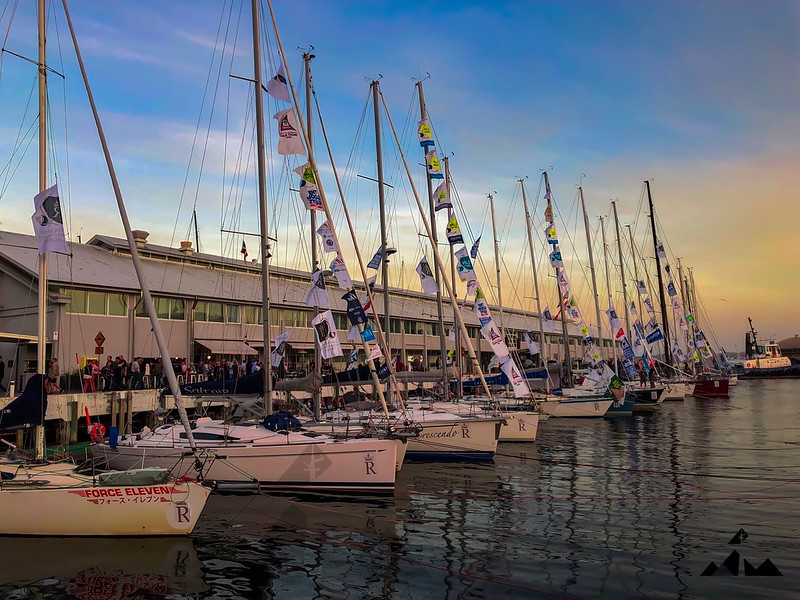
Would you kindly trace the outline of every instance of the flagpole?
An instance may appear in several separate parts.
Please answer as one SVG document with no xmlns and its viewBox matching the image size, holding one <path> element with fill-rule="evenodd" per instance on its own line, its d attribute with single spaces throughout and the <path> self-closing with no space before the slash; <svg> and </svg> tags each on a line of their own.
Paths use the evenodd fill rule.
<svg viewBox="0 0 800 600">
<path fill-rule="evenodd" d="M 610 280 L 608 264 L 608 249 L 606 240 L 604 216 L 600 217 L 603 248 L 605 271 L 605 276 L 608 296 L 609 308 L 613 306 L 612 292 L 610 284 Z M 617 376 L 619 375 L 616 339 L 616 334 L 610 326 L 610 338 L 612 346 L 612 350 L 614 361 L 614 371 Z"/>
<path fill-rule="evenodd" d="M 252 23 L 254 80 L 256 123 L 256 139 L 258 163 L 258 189 L 261 257 L 262 285 L 262 333 L 264 364 L 264 400 L 265 414 L 269 415 L 273 412 L 272 395 L 271 337 L 270 324 L 270 301 L 268 219 L 266 191 L 266 167 L 263 100 L 260 48 L 259 6 L 258 0 L 251 0 Z"/>
<path fill-rule="evenodd" d="M 44 191 L 47 187 L 47 78 L 46 55 L 46 7 L 45 0 L 39 0 L 37 20 L 38 24 L 38 99 L 39 115 L 38 119 L 39 133 L 38 140 L 39 168 L 38 172 L 39 192 Z M 46 363 L 48 287 L 47 252 L 39 254 L 38 266 L 39 270 L 38 283 L 37 360 L 37 371 L 47 377 L 47 367 Z M 35 450 L 34 457 L 36 461 L 44 460 L 44 425 L 46 416 L 42 410 L 42 419 L 41 426 L 35 426 Z M 60 385 L 57 380 L 56 386 Z"/>
<path fill-rule="evenodd" d="M 313 116 L 311 99 L 312 91 L 311 60 L 316 56 L 309 52 L 303 54 L 305 80 L 306 104 L 306 115 L 307 135 L 310 153 L 312 151 L 313 135 Z M 312 273 L 319 268 L 317 226 L 316 210 L 310 210 L 311 247 Z M 321 390 L 316 388 L 312 393 L 312 409 L 316 420 L 321 420 Z M 314 373 L 321 378 L 321 354 L 319 342 L 315 334 L 314 339 Z M 315 318 L 319 316 L 320 311 L 317 305 L 314 309 Z"/>
<path fill-rule="evenodd" d="M 656 229 L 653 203 L 651 193 L 649 180 L 645 180 L 647 194 L 650 213 L 650 220 L 654 246 L 656 253 L 655 257 L 659 291 L 659 296 L 661 307 L 664 335 L 664 355 L 666 364 L 671 366 L 671 360 L 669 344 L 669 326 L 663 285 L 663 281 L 657 247 L 658 246 Z"/>
<path fill-rule="evenodd" d="M 505 343 L 506 337 L 505 333 L 504 316 L 501 282 L 501 267 L 499 255 L 499 242 L 497 236 L 494 202 L 493 194 L 488 194 L 488 198 L 490 206 L 490 212 L 492 224 L 495 267 L 496 271 L 497 297 L 501 323 L 500 324 L 501 335 Z"/>
<path fill-rule="evenodd" d="M 597 288 L 596 273 L 590 227 L 585 201 L 583 188 L 582 185 L 578 187 L 582 210 L 586 237 L 587 241 L 588 253 L 590 266 L 592 287 L 597 320 L 598 336 L 601 348 L 603 344 L 602 327 L 602 321 L 598 293 Z"/>
<path fill-rule="evenodd" d="M 376 162 L 380 220 L 381 255 L 382 255 L 381 267 L 383 290 L 384 332 L 387 356 L 383 358 L 388 362 L 391 362 L 390 328 L 390 305 L 388 271 L 388 253 L 383 164 L 382 145 L 379 103 L 378 103 L 380 84 L 378 80 L 374 80 L 370 84 L 372 91 L 375 137 Z M 386 393 L 391 397 L 391 380 L 386 381 Z"/>
<path fill-rule="evenodd" d="M 626 329 L 626 333 L 630 336 L 630 324 L 627 295 L 627 287 L 622 250 L 621 237 L 620 233 L 618 216 L 617 212 L 616 201 L 611 201 L 614 217 L 616 234 L 617 238 L 618 254 L 620 262 L 620 273 L 622 282 L 622 286 L 624 306 L 624 311 Z"/>
<path fill-rule="evenodd" d="M 643 314 L 642 309 L 641 298 L 641 294 L 638 294 L 638 283 L 639 279 L 638 274 L 638 264 L 636 248 L 632 232 L 631 226 L 629 224 L 625 226 L 628 230 L 629 235 L 634 267 L 634 275 L 637 287 L 637 301 L 639 318 L 641 323 L 641 317 Z"/>
<path fill-rule="evenodd" d="M 562 333 L 564 342 L 565 374 L 565 378 L 560 378 L 562 387 L 565 379 L 571 386 L 571 359 L 569 347 L 569 341 L 565 310 L 564 309 L 564 297 L 558 284 L 559 296 L 559 312 L 561 313 Z M 552 199 L 551 190 L 547 171 L 543 171 L 543 175 L 547 199 Z M 555 267 L 556 276 L 558 280 L 559 268 Z M 558 249 L 559 244 L 554 244 L 554 251 Z M 561 269 L 563 270 L 566 268 L 562 266 Z"/>
<path fill-rule="evenodd" d="M 434 276 L 437 286 L 436 299 L 439 328 L 440 354 L 440 365 L 442 372 L 442 400 L 449 400 L 449 379 L 446 364 L 446 343 L 444 329 L 443 306 L 441 290 L 441 280 L 443 273 L 439 268 L 438 263 L 434 262 Z M 430 220 L 433 236 L 429 243 L 438 248 L 438 233 L 436 219 L 431 177 L 426 168 L 426 182 L 429 205 Z M 418 91 L 421 119 L 427 118 L 427 109 L 424 97 L 423 82 L 419 80 L 416 84 Z M 452 247 L 450 253 L 452 262 Z"/>
<path fill-rule="evenodd" d="M 456 307 L 453 314 L 454 342 L 454 357 L 453 364 L 456 368 L 457 380 L 457 398 L 463 398 L 463 382 L 461 348 L 461 330 L 456 325 L 457 321 L 458 303 L 456 294 Z M 448 198 L 451 198 L 451 182 L 449 164 L 449 157 L 443 157 L 445 180 L 445 185 Z M 456 290 L 456 259 L 454 253 L 449 251 L 450 259 L 450 265 L 452 288 Z M 453 218 L 455 214 L 452 206 L 448 208 L 448 220 Z M 441 292 L 436 296 L 441 304 Z M 440 313 L 441 315 L 444 307 L 440 305 Z"/>
<path fill-rule="evenodd" d="M 521 187 L 527 234 L 531 263 L 537 312 L 539 321 L 540 347 L 540 357 L 542 365 L 545 369 L 545 389 L 548 394 L 550 390 L 549 372 L 547 372 L 547 363 L 546 359 L 548 346 L 545 340 L 544 333 L 541 299 L 539 290 L 538 275 L 536 265 L 536 259 L 534 251 L 532 231 L 531 216 L 528 206 L 527 195 L 523 177 L 519 181 Z"/>
</svg>

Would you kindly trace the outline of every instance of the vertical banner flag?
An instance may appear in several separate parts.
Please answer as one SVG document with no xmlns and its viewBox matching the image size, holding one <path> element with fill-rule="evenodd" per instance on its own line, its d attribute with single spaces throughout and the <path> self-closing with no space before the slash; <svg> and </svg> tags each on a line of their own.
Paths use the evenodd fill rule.
<svg viewBox="0 0 800 600">
<path fill-rule="evenodd" d="M 543 310 L 541 317 L 543 320 L 543 330 L 551 333 L 556 331 L 556 325 L 548 305 Z"/>
<path fill-rule="evenodd" d="M 34 198 L 35 211 L 31 217 L 35 236 L 40 256 L 49 252 L 68 253 L 63 224 L 63 217 L 60 204 L 57 184 L 37 194 Z"/>
<path fill-rule="evenodd" d="M 642 295 L 647 295 L 648 293 L 645 283 L 643 280 L 638 280 L 636 283 L 637 289 L 639 294 Z"/>
<path fill-rule="evenodd" d="M 428 176 L 432 179 L 443 179 L 442 169 L 440 160 L 436 151 L 431 147 L 426 153 L 426 164 Z"/>
<path fill-rule="evenodd" d="M 306 296 L 306 305 L 310 307 L 329 308 L 329 304 L 324 276 L 324 271 L 317 269 L 312 275 L 312 286 Z"/>
<path fill-rule="evenodd" d="M 528 347 L 529 353 L 533 356 L 540 354 L 540 345 L 536 342 L 534 334 L 531 330 L 523 333 L 523 338 Z"/>
<path fill-rule="evenodd" d="M 375 360 L 383 358 L 383 354 L 379 345 L 376 344 L 370 351 L 368 356 L 368 360 Z"/>
<path fill-rule="evenodd" d="M 243 240 L 242 245 L 240 252 L 243 256 L 243 260 L 247 261 L 248 253 L 246 246 L 245 240 Z"/>
<path fill-rule="evenodd" d="M 558 273 L 558 284 L 560 291 L 563 296 L 567 295 L 571 290 L 570 283 L 565 269 L 561 268 Z"/>
<path fill-rule="evenodd" d="M 658 240 L 656 244 L 656 253 L 659 259 L 665 259 L 667 258 L 664 246 L 662 241 Z"/>
<path fill-rule="evenodd" d="M 332 312 L 328 310 L 316 316 L 311 322 L 320 346 L 320 350 L 322 358 L 327 359 L 343 355 L 334 321 Z"/>
<path fill-rule="evenodd" d="M 341 298 L 347 302 L 347 315 L 348 319 L 352 325 L 356 326 L 367 323 L 367 316 L 354 290 L 350 290 L 344 294 Z"/>
<path fill-rule="evenodd" d="M 520 398 L 530 396 L 530 391 L 526 382 L 522 376 L 513 359 L 509 355 L 508 359 L 501 363 L 501 369 L 508 379 L 512 386 L 515 398 Z"/>
<path fill-rule="evenodd" d="M 419 275 L 423 292 L 429 294 L 433 294 L 439 292 L 439 287 L 435 279 L 429 264 L 425 256 L 424 255 L 416 268 L 417 275 Z"/>
<path fill-rule="evenodd" d="M 434 198 L 435 202 L 434 206 L 434 210 L 437 211 L 447 208 L 452 208 L 452 203 L 450 200 L 449 195 L 446 184 L 443 182 L 435 189 L 434 194 Z"/>
<path fill-rule="evenodd" d="M 336 252 L 337 254 L 340 252 L 335 239 L 332 228 L 328 221 L 324 221 L 317 230 L 317 233 L 322 237 L 322 247 L 325 252 Z"/>
<path fill-rule="evenodd" d="M 510 354 L 508 347 L 502 337 L 498 328 L 493 319 L 490 319 L 490 321 L 481 327 L 481 331 L 485 339 L 489 342 L 494 353 L 499 359 Z"/>
<path fill-rule="evenodd" d="M 353 283 L 343 258 L 341 255 L 337 255 L 330 264 L 330 269 L 335 277 L 340 288 L 347 289 L 353 287 Z"/>
<path fill-rule="evenodd" d="M 552 223 L 549 223 L 545 230 L 546 238 L 547 243 L 554 245 L 558 244 L 558 238 L 557 233 L 555 227 Z"/>
<path fill-rule="evenodd" d="M 461 281 L 477 281 L 472 262 L 467 254 L 466 247 L 463 247 L 454 253 L 458 261 L 457 264 L 457 271 Z"/>
<path fill-rule="evenodd" d="M 471 248 L 470 253 L 470 258 L 474 261 L 477 257 L 479 249 L 479 245 L 481 240 L 481 236 L 479 236 L 475 241 Z"/>
<path fill-rule="evenodd" d="M 558 268 L 563 268 L 564 266 L 560 250 L 554 249 L 549 256 L 551 267 Z"/>
<path fill-rule="evenodd" d="M 291 102 L 283 65 L 281 65 L 278 70 L 276 75 L 266 84 L 266 90 L 269 95 L 278 100 L 281 100 L 287 102 Z"/>
<path fill-rule="evenodd" d="M 383 253 L 381 248 L 379 248 L 374 255 L 367 265 L 367 268 L 375 269 L 376 270 L 380 268 L 381 263 L 383 259 Z"/>
<path fill-rule="evenodd" d="M 288 340 L 291 332 L 287 331 L 278 335 L 275 340 L 275 347 L 271 353 L 271 365 L 276 368 L 278 368 L 283 360 L 286 352 Z"/>
<path fill-rule="evenodd" d="M 360 349 L 356 348 L 350 352 L 349 358 L 349 362 L 346 370 L 354 370 L 357 366 L 359 354 L 359 350 Z M 350 339 L 349 333 L 347 338 Z"/>
<path fill-rule="evenodd" d="M 547 206 L 544 215 L 546 222 L 550 224 L 554 223 L 554 219 L 552 207 L 552 203 L 548 195 L 547 200 Z"/>
<path fill-rule="evenodd" d="M 324 210 L 319 192 L 317 188 L 314 174 L 310 163 L 306 163 L 293 171 L 302 177 L 299 187 L 299 194 L 304 203 L 307 210 Z"/>
<path fill-rule="evenodd" d="M 669 280 L 667 287 L 667 289 L 669 296 L 673 298 L 677 297 L 677 291 L 673 281 Z"/>
<path fill-rule="evenodd" d="M 610 307 L 606 312 L 609 319 L 611 330 L 616 340 L 622 338 L 625 334 L 624 330 L 622 327 L 621 322 L 618 316 L 614 307 Z"/>
<path fill-rule="evenodd" d="M 283 155 L 292 155 L 297 154 L 302 155 L 306 155 L 306 150 L 300 135 L 294 110 L 291 108 L 278 112 L 272 117 L 278 121 L 278 133 L 279 137 L 278 150 L 278 154 Z"/>
<path fill-rule="evenodd" d="M 370 297 L 370 293 L 366 293 L 364 301 L 362 303 L 364 311 L 370 310 L 372 306 L 371 298 Z M 368 278 L 366 284 L 370 292 L 374 289 L 377 277 L 377 274 Z"/>
<path fill-rule="evenodd" d="M 450 244 L 451 245 L 463 243 L 463 237 L 461 233 L 459 225 L 455 216 L 453 216 L 448 222 L 446 228 L 446 235 Z"/>
<path fill-rule="evenodd" d="M 418 138 L 420 145 L 424 148 L 434 145 L 434 141 L 431 127 L 428 119 L 424 118 L 418 122 Z"/>
</svg>

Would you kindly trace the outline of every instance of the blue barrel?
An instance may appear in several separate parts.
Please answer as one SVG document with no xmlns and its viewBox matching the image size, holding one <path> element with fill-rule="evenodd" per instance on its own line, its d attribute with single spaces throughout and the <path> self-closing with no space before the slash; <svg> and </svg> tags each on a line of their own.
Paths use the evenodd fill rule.
<svg viewBox="0 0 800 600">
<path fill-rule="evenodd" d="M 116 449 L 118 444 L 119 434 L 118 427 L 113 426 L 109 428 L 109 445 L 111 449 Z"/>
</svg>

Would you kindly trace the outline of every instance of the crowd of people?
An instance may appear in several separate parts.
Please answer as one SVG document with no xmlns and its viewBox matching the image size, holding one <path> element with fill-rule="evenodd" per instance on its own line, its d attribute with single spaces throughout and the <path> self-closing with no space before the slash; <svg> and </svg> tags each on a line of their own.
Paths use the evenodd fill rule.
<svg viewBox="0 0 800 600">
<path fill-rule="evenodd" d="M 162 359 L 146 359 L 138 356 L 129 362 L 121 355 L 115 357 L 107 356 L 105 364 L 101 368 L 99 359 L 88 359 L 81 372 L 81 391 L 86 392 L 132 390 L 160 387 L 167 385 Z M 201 360 L 195 363 L 184 359 L 173 362 L 173 367 L 180 383 L 233 379 L 260 371 L 264 366 L 254 358 L 250 360 Z M 64 391 L 58 359 L 54 357 L 50 361 L 47 373 L 47 392 L 52 394 Z"/>
</svg>

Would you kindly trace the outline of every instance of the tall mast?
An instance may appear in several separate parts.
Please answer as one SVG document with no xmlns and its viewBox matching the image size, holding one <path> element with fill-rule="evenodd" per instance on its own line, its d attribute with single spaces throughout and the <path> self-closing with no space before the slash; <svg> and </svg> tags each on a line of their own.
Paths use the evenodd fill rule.
<svg viewBox="0 0 800 600">
<path fill-rule="evenodd" d="M 669 345 L 669 325 L 664 290 L 663 281 L 657 247 L 658 243 L 656 229 L 654 211 L 649 180 L 645 180 L 649 206 L 651 227 L 654 247 L 658 282 L 660 304 L 662 315 L 664 339 L 664 361 L 667 365 L 671 364 L 670 350 Z"/>
<path fill-rule="evenodd" d="M 596 313 L 596 319 L 598 331 L 598 338 L 602 348 L 602 324 L 600 307 L 597 286 L 592 244 L 591 233 L 584 195 L 584 191 L 582 185 L 578 187 L 584 222 L 585 232 L 587 243 L 593 294 Z"/>
<path fill-rule="evenodd" d="M 443 399 L 448 399 L 449 380 L 446 366 L 446 341 L 444 329 L 443 308 L 441 289 L 441 281 L 442 274 L 436 262 L 434 260 L 434 275 L 437 285 L 436 300 L 439 325 L 440 357 L 440 364 L 442 371 Z M 426 169 L 426 183 L 429 202 L 429 209 L 430 219 L 433 237 L 430 241 L 431 244 L 438 247 L 438 232 L 436 223 L 435 206 L 433 195 L 432 184 L 431 178 Z M 427 118 L 427 109 L 424 97 L 423 84 L 421 80 L 415 84 L 418 89 L 419 100 L 421 119 Z M 451 264 L 453 260 L 451 250 Z"/>
<path fill-rule="evenodd" d="M 540 358 L 542 366 L 546 368 L 547 344 L 545 341 L 543 325 L 541 299 L 539 289 L 537 268 L 536 267 L 536 259 L 534 251 L 532 232 L 531 216 L 528 205 L 527 196 L 524 178 L 520 178 L 519 182 L 521 186 L 522 197 L 525 216 L 526 227 L 531 264 L 533 278 L 535 299 L 539 324 L 540 344 Z M 545 374 L 545 381 L 546 389 L 549 393 L 549 375 Z"/>
<path fill-rule="evenodd" d="M 622 284 L 624 307 L 625 324 L 627 335 L 630 336 L 630 324 L 628 304 L 627 293 L 627 287 L 622 250 L 621 237 L 620 233 L 618 216 L 617 212 L 616 201 L 611 201 L 614 217 L 616 234 L 617 238 L 618 253 L 620 264 L 620 272 Z"/>
<path fill-rule="evenodd" d="M 383 99 L 384 109 L 399 153 L 411 188 L 424 226 L 429 239 L 433 239 L 433 232 L 418 193 L 398 135 L 385 102 Z M 464 337 L 469 355 L 477 371 L 486 395 L 492 398 L 492 395 L 479 364 L 474 348 L 468 335 L 463 318 L 459 311 L 454 290 L 447 278 L 442 278 L 448 293 L 452 307 L 455 312 L 459 326 Z M 434 247 L 434 257 L 440 270 L 445 270 L 438 248 Z"/>
<path fill-rule="evenodd" d="M 683 273 L 682 262 L 680 258 L 678 258 L 678 276 L 679 280 L 682 305 L 684 308 L 684 313 L 693 314 L 690 305 L 688 297 L 688 281 L 684 279 Z M 690 349 L 688 342 L 688 337 L 690 334 L 689 329 L 687 324 L 684 340 L 688 356 Z M 692 368 L 692 372 L 694 375 L 694 360 L 691 361 Z M 681 314 L 681 318 L 685 318 L 685 316 Z"/>
<path fill-rule="evenodd" d="M 316 57 L 313 53 L 307 52 L 303 54 L 305 81 L 307 138 L 309 145 L 309 153 L 312 149 L 313 135 L 312 89 L 311 60 Z M 320 268 L 318 253 L 317 225 L 316 210 L 310 210 L 310 228 L 312 272 Z M 315 419 L 321 419 L 321 389 L 314 388 L 312 399 L 312 407 Z M 321 356 L 319 342 L 314 335 L 314 372 L 321 377 Z M 315 306 L 314 311 L 315 317 L 319 315 L 319 307 Z"/>
<path fill-rule="evenodd" d="M 46 55 L 46 15 L 45 0 L 38 1 L 38 102 L 39 114 L 38 118 L 39 134 L 38 146 L 39 156 L 39 192 L 44 191 L 47 187 L 47 78 Z M 37 372 L 46 376 L 47 372 L 46 360 L 48 287 L 47 276 L 47 253 L 39 254 L 38 300 L 37 347 Z M 45 415 L 42 415 L 42 426 L 37 426 L 35 430 L 35 460 L 44 460 L 44 421 Z"/>
<path fill-rule="evenodd" d="M 502 295 L 501 280 L 501 267 L 499 253 L 499 243 L 497 235 L 493 194 L 488 194 L 488 198 L 490 206 L 493 236 L 494 255 L 496 274 L 497 294 L 498 304 L 500 315 L 500 323 L 501 335 L 505 342 L 505 332 Z"/>
<path fill-rule="evenodd" d="M 458 310 L 457 306 L 456 281 L 456 259 L 453 252 L 449 252 L 450 256 L 450 279 L 453 291 L 456 296 L 456 306 L 453 310 L 453 324 L 455 337 L 454 344 L 454 357 L 453 364 L 456 368 L 457 380 L 457 398 L 463 398 L 463 387 L 461 349 L 461 331 L 457 324 L 457 314 Z M 449 157 L 443 157 L 445 182 L 448 198 L 450 198 L 451 190 L 451 182 L 449 164 Z M 452 219 L 455 213 L 451 206 L 448 210 L 448 219 Z M 438 297 L 441 302 L 441 293 Z M 434 227 L 434 233 L 436 232 Z"/>
<path fill-rule="evenodd" d="M 155 307 L 148 286 L 130 224 L 118 180 L 91 89 L 89 84 L 82 57 L 74 31 L 66 0 L 61 0 L 75 50 L 80 70 L 92 111 L 99 138 L 103 149 L 104 156 L 131 254 L 133 264 L 142 292 L 142 299 L 151 323 L 153 333 L 162 358 L 164 374 L 167 378 L 180 419 L 185 431 L 188 442 L 192 450 L 197 450 L 187 413 L 184 407 L 180 390 L 170 357 L 168 345 L 162 331 Z"/>
<path fill-rule="evenodd" d="M 264 358 L 264 400 L 266 415 L 273 411 L 272 398 L 271 336 L 269 315 L 270 309 L 269 254 L 268 232 L 268 216 L 266 194 L 266 168 L 263 94 L 260 47 L 259 4 L 258 0 L 251 0 L 252 24 L 255 105 L 256 113 L 256 138 L 258 166 L 258 190 L 260 229 L 262 280 L 262 314 Z"/>
<path fill-rule="evenodd" d="M 635 280 L 638 286 L 639 277 L 638 270 L 638 262 L 636 248 L 632 231 L 630 224 L 629 223 L 626 227 L 628 231 L 633 261 L 634 269 L 634 274 Z M 642 312 L 641 295 L 637 293 L 637 299 L 638 313 L 641 319 Z"/>
<path fill-rule="evenodd" d="M 391 362 L 390 325 L 390 301 L 389 297 L 387 227 L 386 222 L 382 143 L 380 119 L 379 94 L 380 86 L 379 80 L 375 80 L 371 84 L 373 99 L 376 155 L 380 220 L 380 230 L 382 261 L 381 265 L 382 271 L 384 322 L 383 326 L 387 355 L 386 360 Z M 391 384 L 388 380 L 387 387 Z"/>
<path fill-rule="evenodd" d="M 569 339 L 565 313 L 563 309 L 564 305 L 564 299 L 561 294 L 560 287 L 557 285 L 559 292 L 559 310 L 561 313 L 562 331 L 564 344 L 564 351 L 566 376 L 565 378 L 568 383 L 571 383 L 571 359 L 569 347 Z M 548 175 L 547 171 L 543 171 L 543 176 L 545 185 L 546 195 L 547 198 L 552 198 Z M 556 276 L 558 278 L 558 267 L 555 268 Z M 562 388 L 563 386 L 563 379 L 562 381 Z"/>
<path fill-rule="evenodd" d="M 331 232 L 337 248 L 341 248 L 338 235 L 333 224 L 333 220 L 316 159 L 309 143 L 307 127 L 304 116 L 298 111 L 298 122 L 304 142 L 309 149 L 307 158 L 313 172 L 326 218 L 331 226 Z M 289 65 L 285 59 L 285 53 L 271 0 L 267 0 L 267 5 L 280 54 L 284 59 L 283 63 L 287 84 L 293 100 L 294 107 L 299 107 L 298 95 L 292 79 Z M 374 360 L 369 357 L 371 349 L 368 342 L 364 341 L 362 335 L 361 344 L 363 349 L 366 354 L 371 376 L 385 415 L 388 419 L 389 413 L 380 379 L 377 374 Z M 356 243 L 355 248 L 368 296 L 373 300 L 373 312 L 375 309 L 373 296 L 366 282 L 366 274 L 358 245 Z M 355 232 L 346 206 L 343 202 L 344 211 L 348 221 L 352 238 L 356 239 Z M 332 158 L 323 122 L 320 118 L 320 124 L 329 154 Z M 339 178 L 334 167 L 334 175 L 340 195 L 344 198 L 343 192 Z M 376 325 L 380 339 L 385 340 L 379 321 Z M 363 332 L 364 326 L 359 324 L 359 332 Z M 388 344 L 384 343 L 385 348 L 388 354 Z M 352 287 L 347 291 L 355 291 Z M 400 401 L 402 407 L 402 399 Z"/>
<path fill-rule="evenodd" d="M 605 271 L 605 275 L 608 297 L 608 305 L 610 309 L 613 305 L 612 288 L 611 290 L 608 262 L 608 248 L 606 240 L 604 216 L 600 217 L 603 248 Z M 610 338 L 614 360 L 614 370 L 617 375 L 619 374 L 618 369 L 617 353 L 615 332 L 610 330 Z"/>
</svg>

